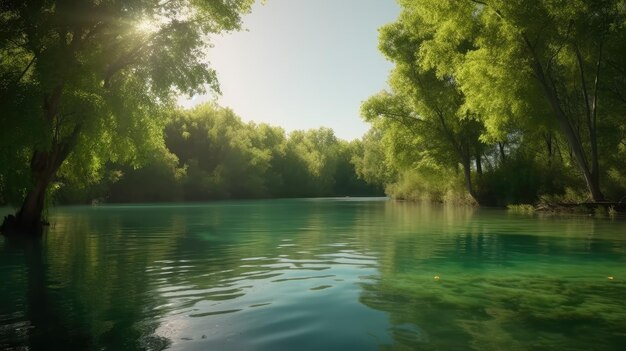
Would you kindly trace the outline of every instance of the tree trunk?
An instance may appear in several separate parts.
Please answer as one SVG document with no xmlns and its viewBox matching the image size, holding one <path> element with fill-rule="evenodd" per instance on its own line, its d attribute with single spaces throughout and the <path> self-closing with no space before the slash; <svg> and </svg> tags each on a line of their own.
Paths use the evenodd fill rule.
<svg viewBox="0 0 626 351">
<path fill-rule="evenodd" d="M 501 164 L 505 162 L 506 162 L 506 155 L 504 147 L 504 143 L 500 142 L 497 143 L 500 155 L 501 163 Z"/>
<path fill-rule="evenodd" d="M 546 136 L 546 150 L 548 153 L 548 169 L 552 169 L 553 160 L 554 156 L 554 151 L 552 147 L 552 133 L 548 132 L 547 132 L 545 136 Z"/>
<path fill-rule="evenodd" d="M 31 166 L 32 175 L 34 182 L 34 186 L 28 193 L 17 216 L 18 223 L 25 229 L 38 229 L 43 223 L 43 214 L 46 192 L 51 181 L 58 168 L 51 164 L 54 158 L 54 153 L 52 156 L 46 152 L 35 152 Z"/>
<path fill-rule="evenodd" d="M 66 148 L 57 146 L 50 151 L 35 151 L 31 163 L 31 175 L 34 183 L 32 188 L 29 191 L 20 209 L 17 213 L 15 217 L 11 216 L 5 218 L 2 228 L 3 233 L 10 233 L 41 234 L 43 227 L 46 223 L 43 217 L 45 202 L 46 192 L 58 169 L 67 156 Z"/>
<path fill-rule="evenodd" d="M 61 143 L 53 145 L 48 151 L 35 151 L 31 160 L 31 175 L 33 182 L 33 186 L 29 191 L 20 209 L 15 216 L 9 216 L 5 218 L 0 230 L 6 234 L 12 233 L 39 234 L 43 231 L 43 227 L 46 223 L 43 217 L 46 193 L 50 184 L 54 178 L 58 170 L 70 153 L 75 143 L 80 130 L 80 126 L 76 126 L 72 134 Z"/>
<path fill-rule="evenodd" d="M 536 77 L 539 82 L 557 120 L 570 146 L 579 167 L 582 172 L 593 201 L 598 202 L 604 201 L 604 197 L 599 186 L 599 179 L 598 174 L 594 174 L 590 169 L 582 144 L 572 126 L 566 114 L 561 107 L 559 99 L 555 92 L 551 83 L 544 73 L 543 68 L 534 52 L 532 52 L 534 57 L 533 68 Z M 592 164 L 597 161 L 597 154 L 592 154 Z"/>
<path fill-rule="evenodd" d="M 462 163 L 463 167 L 464 175 L 467 189 L 471 197 L 478 202 L 478 199 L 473 186 L 471 176 L 471 161 L 469 157 L 465 158 L 464 158 Z"/>
<path fill-rule="evenodd" d="M 560 105 L 554 96 L 551 94 L 546 94 L 563 132 L 571 147 L 571 150 L 582 172 L 593 201 L 598 202 L 604 201 L 604 197 L 600 189 L 599 182 L 599 178 L 597 174 L 592 173 L 586 159 L 585 153 L 582 144 L 578 138 L 567 118 L 567 117 L 560 107 Z M 597 154 L 592 154 L 592 163 L 597 162 Z M 544 87 L 544 91 L 549 91 L 550 87 Z"/>
<path fill-rule="evenodd" d="M 29 192 L 17 215 L 17 224 L 19 228 L 29 232 L 41 232 L 44 223 L 43 214 L 46 193 L 49 183 L 45 179 L 36 180 L 36 185 Z"/>
</svg>

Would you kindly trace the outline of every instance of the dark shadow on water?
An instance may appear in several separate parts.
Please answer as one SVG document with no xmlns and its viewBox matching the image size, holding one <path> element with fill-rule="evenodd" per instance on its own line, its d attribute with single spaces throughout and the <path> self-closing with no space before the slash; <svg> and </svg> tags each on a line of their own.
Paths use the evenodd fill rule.
<svg viewBox="0 0 626 351">
<path fill-rule="evenodd" d="M 98 349 L 105 345 L 113 348 L 126 350 L 165 349 L 169 341 L 151 335 L 158 325 L 157 321 L 142 321 L 144 309 L 150 306 L 150 299 L 146 298 L 147 282 L 140 276 L 132 273 L 137 270 L 130 269 L 124 257 L 106 262 L 88 254 L 93 246 L 81 238 L 55 233 L 46 233 L 36 237 L 6 236 L 0 246 L 2 270 L 0 274 L 6 279 L 0 296 L 4 304 L 0 310 L 2 327 L 0 331 L 0 349 L 61 350 L 79 350 Z M 106 269 L 93 270 L 93 266 L 108 265 Z M 105 237 L 104 232 L 95 235 Z M 85 226 L 81 230 L 90 230 Z M 126 289 L 135 292 L 130 294 Z"/>
<path fill-rule="evenodd" d="M 55 292 L 48 288 L 49 280 L 48 268 L 44 256 L 43 243 L 45 239 L 41 236 L 26 237 L 20 236 L 8 236 L 4 242 L 4 251 L 11 251 L 13 255 L 21 258 L 25 269 L 26 284 L 24 294 L 26 298 L 24 316 L 25 321 L 19 324 L 21 329 L 28 331 L 21 335 L 12 335 L 17 338 L 2 346 L 8 348 L 18 348 L 25 345 L 32 350 L 69 349 L 88 349 L 91 343 L 89 334 L 82 331 L 81 326 L 65 317 L 69 311 L 65 311 L 56 302 Z M 20 294 L 20 291 L 15 291 L 14 294 Z"/>
</svg>

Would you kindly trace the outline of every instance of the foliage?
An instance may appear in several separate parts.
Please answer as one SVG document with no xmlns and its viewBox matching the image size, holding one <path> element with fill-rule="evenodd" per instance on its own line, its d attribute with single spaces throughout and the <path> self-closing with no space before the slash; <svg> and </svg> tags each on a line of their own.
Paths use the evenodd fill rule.
<svg viewBox="0 0 626 351">
<path fill-rule="evenodd" d="M 463 182 L 459 174 L 455 177 L 445 173 L 432 170 L 429 172 L 423 170 L 419 171 L 404 171 L 396 182 L 388 184 L 385 190 L 388 195 L 396 199 L 419 201 L 441 202 L 459 204 L 474 204 L 475 202 L 467 193 L 463 186 Z"/>
<path fill-rule="evenodd" d="M 106 162 L 128 163 L 135 167 L 146 162 L 151 154 L 163 147 L 162 130 L 166 121 L 164 111 L 172 107 L 178 94 L 193 94 L 210 90 L 219 91 L 214 71 L 207 65 L 204 55 L 209 46 L 207 34 L 238 29 L 241 15 L 249 10 L 253 0 L 190 1 L 186 0 L 160 1 L 110 1 L 82 0 L 50 1 L 1 2 L 0 9 L 0 108 L 3 112 L 0 116 L 0 176 L 9 201 L 16 203 L 25 200 L 18 215 L 18 222 L 29 227 L 39 221 L 47 188 L 58 173 L 78 180 L 97 181 Z"/>
<path fill-rule="evenodd" d="M 512 205 L 507 205 L 507 209 L 510 211 L 514 212 L 519 213 L 531 214 L 535 212 L 535 208 L 533 205 L 527 204 L 518 204 L 514 205 L 510 204 Z"/>
<path fill-rule="evenodd" d="M 466 1 L 444 2 L 431 0 L 405 1 L 400 2 L 402 10 L 397 21 L 380 28 L 379 49 L 395 66 L 389 77 L 390 90 L 374 95 L 362 105 L 362 115 L 380 135 L 385 162 L 402 175 L 399 179 L 385 181 L 395 195 L 414 197 L 416 192 L 440 199 L 446 189 L 454 189 L 463 181 L 468 194 L 482 204 L 497 205 L 535 202 L 544 194 L 561 195 L 568 188 L 586 187 L 591 200 L 618 199 L 626 192 L 624 153 L 626 100 L 623 95 L 626 73 L 626 7 L 621 0 L 608 0 L 590 3 L 578 1 L 567 2 L 544 0 L 531 3 L 515 1 Z M 358 171 L 362 174 L 376 173 L 375 166 L 362 163 Z M 464 180 L 459 180 L 458 169 L 463 170 Z"/>
<path fill-rule="evenodd" d="M 351 161 L 355 168 L 355 170 L 359 177 L 372 184 L 384 184 L 393 181 L 396 177 L 396 170 L 390 163 L 389 159 L 385 154 L 385 148 L 381 146 L 383 135 L 381 130 L 372 127 L 361 139 L 354 141 L 354 153 Z"/>
<path fill-rule="evenodd" d="M 93 199 L 110 202 L 197 201 L 217 199 L 381 195 L 380 186 L 371 185 L 358 178 L 353 161 L 359 149 L 359 141 L 350 143 L 337 138 L 331 129 L 326 128 L 304 131 L 295 131 L 287 135 L 283 129 L 265 124 L 245 123 L 229 109 L 210 103 L 193 109 L 174 112 L 165 128 L 165 141 L 167 148 L 153 154 L 147 164 L 138 168 L 112 163 L 108 165 L 106 172 L 116 176 L 105 179 L 95 185 L 78 190 L 78 186 L 69 179 L 58 200 L 65 203 L 72 202 L 90 203 Z"/>
</svg>

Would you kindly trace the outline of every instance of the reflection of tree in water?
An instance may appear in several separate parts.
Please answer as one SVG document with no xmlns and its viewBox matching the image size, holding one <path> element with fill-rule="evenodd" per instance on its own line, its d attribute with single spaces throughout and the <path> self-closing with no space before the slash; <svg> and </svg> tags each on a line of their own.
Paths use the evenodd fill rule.
<svg viewBox="0 0 626 351">
<path fill-rule="evenodd" d="M 74 312 L 64 310 L 63 305 L 57 304 L 59 287 L 52 289 L 48 287 L 51 280 L 46 261 L 46 256 L 42 248 L 45 244 L 43 238 L 18 238 L 10 237 L 5 239 L 3 247 L 4 257 L 11 256 L 20 262 L 13 262 L 23 266 L 22 274 L 11 277 L 3 282 L 5 289 L 2 299 L 6 304 L 12 304 L 9 314 L 17 317 L 3 329 L 1 346 L 8 349 L 22 347 L 26 345 L 33 350 L 39 350 L 68 347 L 74 349 L 83 349 L 89 346 L 89 335 L 82 332 L 80 322 L 68 317 Z M 13 328 L 13 332 L 9 334 L 7 328 Z M 7 321 L 3 319 L 3 327 Z"/>
<path fill-rule="evenodd" d="M 180 287 L 179 291 L 194 291 L 177 298 L 172 293 L 168 313 L 191 307 L 201 301 L 221 301 L 235 299 L 246 294 L 253 280 L 278 280 L 290 266 L 302 271 L 323 271 L 333 263 L 332 257 L 324 257 L 337 253 L 341 247 L 325 245 L 329 243 L 354 242 L 354 230 L 358 206 L 353 208 L 337 207 L 337 211 L 330 210 L 328 202 L 317 205 L 312 201 L 288 200 L 274 203 L 270 206 L 240 205 L 229 205 L 217 206 L 207 211 L 202 222 L 188 224 L 186 231 L 193 234 L 184 236 L 177 243 L 174 256 L 187 258 L 191 262 L 171 262 L 171 274 L 163 275 L 163 284 L 172 287 Z"/>
<path fill-rule="evenodd" d="M 269 206 L 259 206 L 252 203 L 220 203 L 213 206 L 190 206 L 180 209 L 155 210 L 126 207 L 93 209 L 77 208 L 55 215 L 50 233 L 36 241 L 21 245 L 4 242 L 2 249 L 12 255 L 2 255 L 3 260 L 13 257 L 15 267 L 22 267 L 25 271 L 15 275 L 23 279 L 9 280 L 0 290 L 5 301 L 17 301 L 27 295 L 26 301 L 13 307 L 6 315 L 22 313 L 16 321 L 25 325 L 23 334 L 1 331 L 0 345 L 27 346 L 33 349 L 65 348 L 86 349 L 104 346 L 116 349 L 161 349 L 170 345 L 169 335 L 159 330 L 171 315 L 181 315 L 185 318 L 208 316 L 219 311 L 220 303 L 231 300 L 237 305 L 250 292 L 249 283 L 255 279 L 269 282 L 294 278 L 283 276 L 292 267 L 298 272 L 311 272 L 310 276 L 325 275 L 323 271 L 334 263 L 333 258 L 323 256 L 337 253 L 341 248 L 324 244 L 342 242 L 354 242 L 355 215 L 362 206 L 341 206 L 341 210 L 335 211 L 326 203 L 289 201 Z M 207 301 L 216 311 L 207 308 Z"/>
<path fill-rule="evenodd" d="M 347 283 L 336 274 L 344 263 L 347 267 L 373 265 L 373 260 L 355 262 L 345 258 L 355 256 L 356 228 L 365 205 L 333 204 L 327 201 L 280 200 L 261 206 L 250 203 L 226 203 L 206 210 L 201 221 L 191 221 L 187 228 L 187 233 L 177 244 L 175 257 L 186 258 L 187 262 L 171 262 L 171 274 L 163 275 L 163 286 L 171 287 L 162 293 L 167 298 L 168 306 L 162 310 L 166 321 L 157 332 L 173 340 L 174 344 L 201 338 L 217 349 L 238 349 L 226 341 L 226 336 L 233 331 L 226 326 L 232 322 L 236 326 L 238 340 L 253 339 L 276 332 L 284 318 L 274 316 L 285 308 L 281 294 L 287 291 L 306 292 L 320 290 Z M 249 322 L 237 313 L 244 311 L 255 322 Z M 257 311 L 257 306 L 265 306 Z"/>
<path fill-rule="evenodd" d="M 381 346 L 381 350 L 554 350 L 558 349 L 579 350 L 621 350 L 626 341 L 623 328 L 626 324 L 626 307 L 622 302 L 625 283 L 607 280 L 603 270 L 620 269 L 623 260 L 615 257 L 624 249 L 608 242 L 597 241 L 592 244 L 586 239 L 569 234 L 581 231 L 580 224 L 593 235 L 593 221 L 573 222 L 570 228 L 564 226 L 560 238 L 538 235 L 499 235 L 492 228 L 505 232 L 511 228 L 490 225 L 483 217 L 473 219 L 469 215 L 461 226 L 458 222 L 429 241 L 414 240 L 422 233 L 431 229 L 431 223 L 425 223 L 411 235 L 399 236 L 388 242 L 381 252 L 381 275 L 375 283 L 363 285 L 360 301 L 369 307 L 389 313 L 393 343 Z M 533 230 L 548 233 L 551 224 L 538 222 Z M 581 260 L 590 260 L 588 267 L 579 265 Z M 431 219 L 437 222 L 443 219 L 431 214 Z M 556 265 L 546 265 L 548 260 L 554 260 Z M 441 279 L 434 279 L 434 274 L 441 274 Z"/>
<path fill-rule="evenodd" d="M 124 231 L 125 224 L 116 217 L 83 216 L 73 213 L 71 220 L 61 216 L 55 218 L 55 228 L 41 238 L 29 239 L 6 238 L 3 247 L 5 253 L 20 257 L 25 268 L 25 285 L 18 280 L 5 282 L 13 291 L 4 301 L 19 301 L 21 296 L 26 296 L 25 304 L 14 306 L 13 314 L 23 315 L 21 322 L 27 332 L 8 341 L 11 347 L 26 346 L 34 350 L 65 349 L 91 349 L 106 345 L 111 348 L 128 350 L 151 349 L 163 349 L 168 341 L 150 335 L 158 327 L 158 321 L 145 313 L 161 303 L 158 294 L 151 293 L 151 285 L 144 272 L 151 263 L 167 254 L 176 237 L 163 241 L 129 239 L 129 233 Z M 176 233 L 174 227 L 176 223 L 171 221 L 171 232 Z"/>
<path fill-rule="evenodd" d="M 9 240 L 0 236 L 0 277 L 1 281 L 0 286 L 0 349 L 4 349 L 12 345 L 18 345 L 20 341 L 25 339 L 28 332 L 27 328 L 28 324 L 24 322 L 26 311 L 24 307 L 26 304 L 27 278 L 26 269 L 23 255 L 14 253 L 17 247 L 20 247 L 21 243 Z"/>
<path fill-rule="evenodd" d="M 380 349 L 480 349 L 543 350 L 552 349 L 620 349 L 614 346 L 626 342 L 618 327 L 626 325 L 626 311 L 621 301 L 625 285 L 618 279 L 608 283 L 605 272 L 596 280 L 599 270 L 616 271 L 623 260 L 625 249 L 622 241 L 594 239 L 594 221 L 526 221 L 460 208 L 436 208 L 405 203 L 363 204 L 291 201 L 263 205 L 253 202 L 228 202 L 207 206 L 158 209 L 124 208 L 76 209 L 56 215 L 51 233 L 36 242 L 17 243 L 6 239 L 0 245 L 3 283 L 0 287 L 2 325 L 25 326 L 18 331 L 0 330 L 0 347 L 26 345 L 33 349 L 67 346 L 78 349 L 104 347 L 115 349 L 161 349 L 188 337 L 201 338 L 220 316 L 231 316 L 239 323 L 244 323 L 233 310 L 267 306 L 268 312 L 279 298 L 275 293 L 285 286 L 308 291 L 340 284 L 338 270 L 357 267 L 353 282 L 362 286 L 360 301 L 366 306 L 389 313 L 391 342 Z M 168 331 L 170 322 L 180 322 L 184 334 Z M 271 333 L 273 329 L 254 326 L 256 334 Z M 520 225 L 529 228 L 527 235 L 520 231 Z M 359 272 L 368 272 L 366 277 L 358 277 Z"/>
</svg>

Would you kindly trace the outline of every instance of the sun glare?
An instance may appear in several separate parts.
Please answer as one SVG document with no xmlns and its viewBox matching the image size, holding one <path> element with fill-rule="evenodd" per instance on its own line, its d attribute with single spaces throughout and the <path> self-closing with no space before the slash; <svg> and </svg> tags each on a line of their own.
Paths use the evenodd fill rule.
<svg viewBox="0 0 626 351">
<path fill-rule="evenodd" d="M 148 33 L 152 33 L 157 32 L 160 28 L 160 23 L 157 21 L 150 19 L 143 19 L 137 23 L 135 27 L 139 32 Z"/>
</svg>

